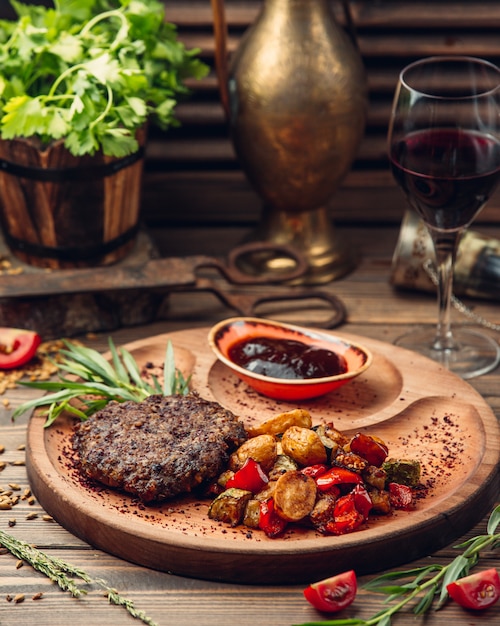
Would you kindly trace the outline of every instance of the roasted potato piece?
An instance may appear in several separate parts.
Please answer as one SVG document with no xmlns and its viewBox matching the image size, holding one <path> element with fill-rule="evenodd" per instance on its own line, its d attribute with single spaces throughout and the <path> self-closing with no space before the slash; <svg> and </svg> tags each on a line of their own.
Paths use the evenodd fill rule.
<svg viewBox="0 0 500 626">
<path fill-rule="evenodd" d="M 326 449 L 317 433 L 313 430 L 306 428 L 296 426 L 292 426 L 284 432 L 281 442 L 283 453 L 289 456 L 301 466 L 305 466 L 323 463 L 326 463 L 327 459 Z"/>
<path fill-rule="evenodd" d="M 276 480 L 270 480 L 266 486 L 258 494 L 254 494 L 255 498 L 260 501 L 265 501 L 273 497 L 276 485 Z"/>
<path fill-rule="evenodd" d="M 327 452 L 327 456 L 335 456 L 339 449 L 339 444 L 328 437 L 326 433 L 328 427 L 324 425 L 321 425 L 315 429 L 315 430 L 324 446 Z"/>
<path fill-rule="evenodd" d="M 341 432 L 334 428 L 332 423 L 328 423 L 319 426 L 315 429 L 327 449 L 331 449 L 335 453 L 339 448 L 343 448 L 349 444 L 349 438 Z"/>
<path fill-rule="evenodd" d="M 298 465 L 297 462 L 287 455 L 283 454 L 278 454 L 276 461 L 269 473 L 269 480 L 277 480 L 280 476 L 286 472 L 298 469 Z"/>
<path fill-rule="evenodd" d="M 211 504 L 208 513 L 209 518 L 218 521 L 230 524 L 233 528 L 242 522 L 247 503 L 252 497 L 252 492 L 235 488 L 231 488 L 226 490 L 216 497 Z"/>
<path fill-rule="evenodd" d="M 247 428 L 247 431 L 250 437 L 254 437 L 263 434 L 268 434 L 275 435 L 284 433 L 290 426 L 298 426 L 306 428 L 312 428 L 312 421 L 310 413 L 306 410 L 302 409 L 295 409 L 290 411 L 278 414 L 262 422 L 259 426 Z"/>
<path fill-rule="evenodd" d="M 255 499 L 250 499 L 246 505 L 242 522 L 246 526 L 253 528 L 259 528 L 260 512 L 260 501 Z"/>
<path fill-rule="evenodd" d="M 316 500 L 317 490 L 315 481 L 310 477 L 297 470 L 285 473 L 277 480 L 273 498 L 276 511 L 280 517 L 288 521 L 295 522 L 304 518 L 310 514 L 315 504 Z"/>
<path fill-rule="evenodd" d="M 240 469 L 249 457 L 260 464 L 264 472 L 269 472 L 276 461 L 277 455 L 277 443 L 275 437 L 269 434 L 263 434 L 247 440 L 230 456 L 229 463 L 229 469 L 235 472 Z"/>
</svg>

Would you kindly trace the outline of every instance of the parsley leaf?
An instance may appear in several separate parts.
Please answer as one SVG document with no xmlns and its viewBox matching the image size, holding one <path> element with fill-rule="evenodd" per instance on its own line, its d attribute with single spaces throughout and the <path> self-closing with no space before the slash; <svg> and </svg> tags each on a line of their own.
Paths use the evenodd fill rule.
<svg viewBox="0 0 500 626">
<path fill-rule="evenodd" d="M 188 50 L 178 40 L 175 26 L 165 21 L 164 5 L 156 0 L 54 0 L 54 8 L 25 4 L 15 0 L 9 0 L 18 16 L 17 20 L 0 20 L 0 137 L 4 139 L 19 137 L 36 137 L 44 146 L 62 138 L 67 149 L 74 155 L 93 154 L 101 149 L 105 155 L 121 157 L 137 150 L 136 133 L 149 119 L 165 129 L 179 124 L 174 115 L 177 101 L 190 94 L 184 82 L 189 77 L 200 79 L 208 73 L 208 67 L 198 59 L 199 50 Z"/>
</svg>

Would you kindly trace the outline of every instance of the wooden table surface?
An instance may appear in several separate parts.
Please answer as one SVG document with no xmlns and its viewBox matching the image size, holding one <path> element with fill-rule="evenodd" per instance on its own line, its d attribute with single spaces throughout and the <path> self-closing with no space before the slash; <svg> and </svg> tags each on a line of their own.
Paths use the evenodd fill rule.
<svg viewBox="0 0 500 626">
<path fill-rule="evenodd" d="M 0 529 L 37 546 L 45 552 L 82 568 L 95 579 L 103 578 L 160 626 L 216 626 L 268 624 L 284 626 L 328 618 L 316 612 L 303 598 L 301 586 L 246 586 L 184 578 L 146 569 L 118 559 L 87 545 L 54 522 L 44 519 L 44 512 L 37 502 L 22 499 L 11 511 L 0 510 Z M 392 253 L 397 239 L 398 228 L 380 226 L 343 228 L 362 256 L 359 266 L 351 275 L 321 288 L 336 294 L 344 301 L 348 315 L 342 331 L 390 342 L 414 324 L 435 322 L 436 306 L 433 295 L 415 292 L 399 293 L 389 283 Z M 101 590 L 91 586 L 87 595 L 78 599 L 72 598 L 26 564 L 21 567 L 11 554 L 1 554 L 0 559 L 0 625 L 51 625 L 110 624 L 123 625 L 137 623 L 123 608 L 109 605 Z M 167 319 L 147 326 L 121 329 L 111 334 L 117 345 L 158 334 L 192 327 L 207 326 L 234 313 L 209 294 L 179 293 L 170 297 Z M 32 390 L 18 388 L 5 392 L 0 405 L 0 443 L 5 449 L 0 458 L 7 465 L 0 473 L 0 485 L 18 484 L 22 495 L 29 487 L 23 463 L 27 421 L 26 415 L 11 423 L 11 409 L 33 394 Z M 215 229 L 211 232 L 177 229 L 156 233 L 160 247 L 168 255 L 201 254 L 225 254 L 245 233 L 240 229 Z M 465 611 L 451 602 L 442 611 L 430 613 L 426 619 L 403 613 L 394 618 L 393 626 L 443 626 L 451 622 L 458 626 L 476 626 L 500 623 L 500 603 L 481 615 Z M 500 415 L 500 369 L 474 380 L 470 384 L 485 398 L 497 416 Z M 367 619 L 383 607 L 384 598 L 361 589 L 354 604 L 343 616 Z M 447 564 L 457 553 L 453 542 L 447 547 L 410 565 L 415 566 L 433 563 Z M 492 321 L 499 322 L 498 303 L 484 300 L 468 301 L 477 313 Z M 500 552 L 488 551 L 483 554 L 479 568 L 500 567 Z M 108 334 L 94 337 L 79 337 L 90 346 L 105 350 Z M 466 537 L 485 532 L 485 519 L 467 533 Z M 500 228 L 484 228 L 482 232 L 500 239 Z M 24 595 L 24 601 L 16 603 L 13 599 L 18 594 Z M 272 293 L 273 287 L 263 287 L 258 291 Z M 308 312 L 301 311 L 302 321 L 307 323 Z M 454 314 L 458 322 L 467 321 L 462 316 Z M 362 577 L 361 584 L 371 577 Z M 32 599 L 41 592 L 41 599 Z"/>
</svg>

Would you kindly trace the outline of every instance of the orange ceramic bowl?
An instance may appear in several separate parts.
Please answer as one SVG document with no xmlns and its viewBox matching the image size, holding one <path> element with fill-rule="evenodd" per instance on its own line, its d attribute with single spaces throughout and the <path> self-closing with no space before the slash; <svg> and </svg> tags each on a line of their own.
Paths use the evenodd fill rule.
<svg viewBox="0 0 500 626">
<path fill-rule="evenodd" d="M 238 377 L 262 395 L 275 399 L 289 401 L 309 399 L 324 395 L 349 382 L 367 369 L 372 361 L 372 354 L 365 348 L 334 335 L 316 331 L 289 324 L 249 317 L 235 317 L 221 322 L 212 327 L 208 336 L 209 345 L 219 360 L 232 370 Z M 230 348 L 237 342 L 257 337 L 294 340 L 326 349 L 343 356 L 347 364 L 347 372 L 337 375 L 314 378 L 292 379 L 276 378 L 252 372 L 233 362 L 229 357 Z"/>
</svg>

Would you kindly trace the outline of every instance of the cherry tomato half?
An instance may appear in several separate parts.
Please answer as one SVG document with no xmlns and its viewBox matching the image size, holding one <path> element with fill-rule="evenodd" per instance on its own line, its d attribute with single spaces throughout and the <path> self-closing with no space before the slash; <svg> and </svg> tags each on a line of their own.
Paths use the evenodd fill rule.
<svg viewBox="0 0 500 626">
<path fill-rule="evenodd" d="M 459 579 L 447 585 L 447 591 L 452 599 L 465 608 L 478 610 L 488 608 L 497 602 L 500 597 L 500 577 L 496 569 L 492 568 Z"/>
<path fill-rule="evenodd" d="M 304 591 L 305 598 L 318 610 L 324 612 L 337 612 L 349 606 L 354 600 L 357 590 L 357 581 L 355 572 L 351 570 L 309 585 Z"/>
<path fill-rule="evenodd" d="M 20 329 L 4 327 L 0 327 L 0 369 L 12 369 L 25 364 L 33 358 L 41 342 L 41 338 L 36 332 Z"/>
<path fill-rule="evenodd" d="M 388 487 L 391 505 L 394 509 L 405 510 L 411 510 L 414 506 L 414 497 L 412 489 L 408 486 L 397 483 L 389 483 Z"/>
</svg>

